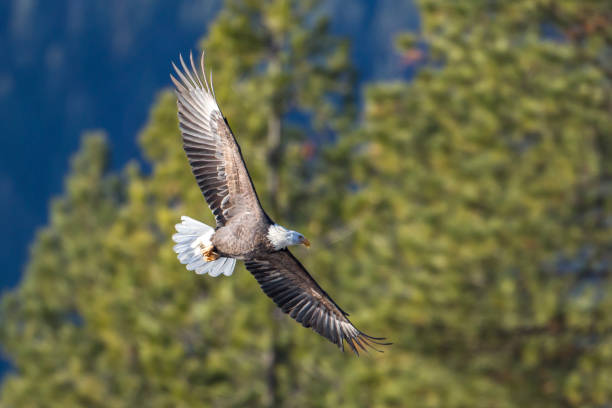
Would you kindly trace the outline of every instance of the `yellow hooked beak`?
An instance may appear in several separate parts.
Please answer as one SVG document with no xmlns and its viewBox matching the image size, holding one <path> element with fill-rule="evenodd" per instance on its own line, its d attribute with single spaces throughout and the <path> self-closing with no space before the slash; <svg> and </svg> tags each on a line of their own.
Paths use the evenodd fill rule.
<svg viewBox="0 0 612 408">
<path fill-rule="evenodd" d="M 310 241 L 306 238 L 304 237 L 302 241 L 302 244 L 308 248 L 309 248 L 311 244 L 310 245 Z"/>
</svg>

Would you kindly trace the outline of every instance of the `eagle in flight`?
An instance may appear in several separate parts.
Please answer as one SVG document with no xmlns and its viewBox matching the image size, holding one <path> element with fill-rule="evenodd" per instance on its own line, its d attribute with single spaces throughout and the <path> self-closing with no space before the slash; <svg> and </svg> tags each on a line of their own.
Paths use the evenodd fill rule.
<svg viewBox="0 0 612 408">
<path fill-rule="evenodd" d="M 263 290 L 279 308 L 305 327 L 309 327 L 335 344 L 343 350 L 345 341 L 355 353 L 375 345 L 387 345 L 382 338 L 372 337 L 360 331 L 348 320 L 347 315 L 317 283 L 302 265 L 286 247 L 293 245 L 310 245 L 309 241 L 300 233 L 278 225 L 267 215 L 260 203 L 242 156 L 240 148 L 226 120 L 217 104 L 212 83 L 212 73 L 208 81 L 204 67 L 204 52 L 200 64 L 201 74 L 196 68 L 191 55 L 189 69 L 181 56 L 182 71 L 173 63 L 178 79 L 170 75 L 176 89 L 178 114 L 184 149 L 197 182 L 216 220 L 216 229 L 186 216 L 181 217 L 182 222 L 176 225 L 177 234 L 172 235 L 179 261 L 198 274 L 208 274 L 213 277 L 232 274 L 237 260 L 243 260 L 247 269 L 255 278 Z"/>
</svg>

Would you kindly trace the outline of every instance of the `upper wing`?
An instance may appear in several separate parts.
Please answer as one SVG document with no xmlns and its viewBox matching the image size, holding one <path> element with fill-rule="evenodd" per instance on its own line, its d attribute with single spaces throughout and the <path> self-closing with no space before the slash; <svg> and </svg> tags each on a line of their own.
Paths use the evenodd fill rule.
<svg viewBox="0 0 612 408">
<path fill-rule="evenodd" d="M 345 340 L 355 353 L 359 355 L 357 345 L 365 351 L 367 346 L 374 348 L 372 344 L 385 345 L 391 344 L 382 342 L 385 338 L 378 338 L 369 336 L 355 328 L 347 318 L 348 314 L 343 311 L 327 294 L 317 283 L 300 263 L 286 248 L 285 250 L 271 253 L 257 259 L 245 261 L 246 267 L 255 277 L 263 290 L 276 304 L 279 308 L 305 327 L 309 327 L 335 344 L 343 350 Z"/>
<path fill-rule="evenodd" d="M 210 84 L 206 78 L 203 52 L 201 60 L 201 78 L 195 67 L 192 56 L 190 56 L 191 70 L 186 65 L 182 56 L 180 58 L 184 73 L 173 64 L 180 81 L 171 75 L 176 90 L 180 128 L 183 138 L 183 146 L 189 160 L 192 170 L 209 206 L 216 218 L 217 227 L 226 225 L 233 216 L 239 212 L 250 212 L 256 217 L 264 214 L 247 170 L 238 145 L 216 102 L 212 85 L 212 74 Z"/>
</svg>

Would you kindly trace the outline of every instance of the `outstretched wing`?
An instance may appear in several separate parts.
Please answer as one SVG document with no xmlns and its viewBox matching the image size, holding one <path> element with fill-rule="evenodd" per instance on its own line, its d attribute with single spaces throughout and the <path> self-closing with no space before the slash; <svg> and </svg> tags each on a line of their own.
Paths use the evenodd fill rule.
<svg viewBox="0 0 612 408">
<path fill-rule="evenodd" d="M 201 76 L 195 67 L 192 56 L 190 56 L 191 70 L 187 67 L 181 55 L 182 71 L 172 64 L 180 80 L 171 75 L 172 80 L 176 88 L 179 122 L 183 140 L 183 146 L 198 184 L 210 208 L 215 216 L 218 227 L 228 224 L 232 217 L 239 213 L 248 212 L 255 217 L 263 217 L 264 213 L 242 157 L 240 149 L 228 124 L 217 105 L 212 84 L 212 74 L 209 83 L 204 67 L 204 53 L 202 53 L 201 64 Z"/>
<path fill-rule="evenodd" d="M 283 312 L 288 314 L 305 327 L 309 327 L 335 344 L 344 351 L 344 340 L 358 356 L 360 347 L 365 351 L 367 346 L 375 349 L 374 345 L 388 345 L 383 338 L 372 337 L 360 331 L 348 320 L 347 315 L 327 294 L 317 283 L 295 257 L 285 248 L 284 250 L 267 254 L 259 258 L 245 261 L 246 267 L 254 276 L 263 290 L 276 304 Z"/>
</svg>

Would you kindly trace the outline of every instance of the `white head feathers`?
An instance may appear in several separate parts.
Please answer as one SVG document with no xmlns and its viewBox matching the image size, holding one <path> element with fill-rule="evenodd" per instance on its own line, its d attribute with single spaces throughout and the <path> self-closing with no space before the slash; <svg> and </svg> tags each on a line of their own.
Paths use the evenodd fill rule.
<svg viewBox="0 0 612 408">
<path fill-rule="evenodd" d="M 303 235 L 295 231 L 289 230 L 277 224 L 274 224 L 269 227 L 267 237 L 270 242 L 275 250 L 280 250 L 285 248 L 290 245 L 295 245 L 302 244 L 306 241 Z"/>
</svg>

